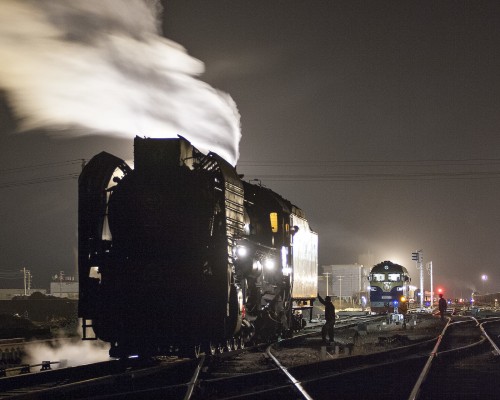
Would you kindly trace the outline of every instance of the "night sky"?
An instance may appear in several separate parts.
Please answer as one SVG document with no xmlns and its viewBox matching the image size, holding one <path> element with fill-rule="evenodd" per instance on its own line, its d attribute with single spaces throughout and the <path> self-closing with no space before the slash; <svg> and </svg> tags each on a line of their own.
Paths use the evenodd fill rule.
<svg viewBox="0 0 500 400">
<path fill-rule="evenodd" d="M 198 79 L 232 96 L 241 117 L 238 171 L 281 194 L 306 212 L 312 228 L 319 234 L 319 265 L 360 263 L 369 255 L 375 264 L 388 259 L 406 266 L 417 286 L 419 276 L 410 253 L 422 248 L 425 262 L 433 261 L 435 287 L 440 285 L 450 297 L 469 296 L 472 290 L 500 291 L 497 244 L 500 234 L 499 188 L 500 180 L 500 78 L 500 3 L 496 1 L 252 1 L 166 0 L 161 27 L 166 37 L 183 46 L 189 55 L 205 63 L 205 71 Z M 104 150 L 125 159 L 132 159 L 133 135 L 119 137 L 92 127 L 93 135 L 87 136 L 86 127 L 42 121 L 35 128 L 20 132 L 26 116 L 15 106 L 18 94 L 0 73 L 0 222 L 0 287 L 9 287 L 8 272 L 27 267 L 33 272 L 35 286 L 46 287 L 49 277 L 62 269 L 68 274 L 76 273 L 77 213 L 77 179 L 81 162 Z M 159 101 L 147 103 L 152 114 L 180 112 Z M 91 41 L 89 31 L 100 28 L 83 24 L 77 40 Z M 98 119 L 95 109 L 88 109 L 88 119 Z M 29 73 L 36 82 L 38 67 Z M 481 274 L 489 276 L 486 283 L 481 282 Z M 71 43 L 77 39 L 68 36 L 63 39 Z M 142 80 L 152 78 L 149 72 Z"/>
</svg>

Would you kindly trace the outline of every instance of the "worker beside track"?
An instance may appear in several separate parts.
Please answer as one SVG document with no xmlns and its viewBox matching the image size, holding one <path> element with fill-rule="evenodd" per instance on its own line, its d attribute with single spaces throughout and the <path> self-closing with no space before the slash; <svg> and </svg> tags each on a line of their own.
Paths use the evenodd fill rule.
<svg viewBox="0 0 500 400">
<path fill-rule="evenodd" d="M 322 340 L 324 344 L 330 344 L 334 342 L 334 336 L 335 314 L 335 307 L 331 300 L 331 296 L 326 296 L 324 300 L 319 294 L 319 292 L 317 296 L 321 303 L 325 306 L 325 319 L 326 321 L 322 328 Z M 329 342 L 327 342 L 326 337 L 328 333 Z"/>
<path fill-rule="evenodd" d="M 440 316 L 442 321 L 444 321 L 444 314 L 447 308 L 447 304 L 446 299 L 443 298 L 443 294 L 439 294 L 439 300 L 438 305 Z"/>
</svg>

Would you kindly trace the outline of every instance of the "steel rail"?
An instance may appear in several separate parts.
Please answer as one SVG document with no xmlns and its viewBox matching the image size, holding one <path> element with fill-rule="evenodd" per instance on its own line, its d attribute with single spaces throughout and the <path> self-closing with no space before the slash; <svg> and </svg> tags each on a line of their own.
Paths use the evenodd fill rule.
<svg viewBox="0 0 500 400">
<path fill-rule="evenodd" d="M 493 353 L 496 356 L 500 355 L 500 350 L 499 348 L 494 341 L 493 341 L 484 328 L 483 325 L 486 324 L 494 322 L 498 322 L 498 320 L 494 321 L 486 321 L 480 324 L 480 328 L 483 334 L 490 343 L 494 350 Z"/>
<path fill-rule="evenodd" d="M 198 380 L 199 374 L 205 361 L 205 355 L 200 356 L 200 360 L 188 385 L 186 393 L 184 397 L 184 400 L 189 400 L 193 394 L 195 386 Z"/>
<path fill-rule="evenodd" d="M 154 374 L 170 367 L 172 365 L 155 365 L 157 366 L 131 370 L 119 373 L 111 373 L 102 376 L 74 381 L 73 382 L 58 384 L 57 386 L 49 387 L 45 387 L 27 392 L 19 392 L 15 394 L 10 394 L 8 398 L 15 398 L 21 400 L 31 400 L 35 398 L 45 398 L 51 395 L 56 396 L 61 396 L 66 395 L 72 391 L 86 387 L 89 388 L 109 385 L 115 383 L 120 379 L 124 377 L 130 377 L 131 379 L 135 379 Z M 74 367 L 66 369 L 70 372 Z M 21 388 L 25 390 L 30 388 Z M 188 362 L 186 361 L 178 361 L 181 362 Z M 18 388 L 14 390 L 20 390 Z"/>
<path fill-rule="evenodd" d="M 448 317 L 448 321 L 446 325 L 441 333 L 438 337 L 435 345 L 428 358 L 426 363 L 419 376 L 412 390 L 408 399 L 411 400 L 416 400 L 420 392 L 421 386 L 429 372 L 432 363 L 437 353 L 440 343 L 446 332 L 446 331 L 450 325 L 451 319 L 452 318 Z"/>
<path fill-rule="evenodd" d="M 287 368 L 283 366 L 271 352 L 271 349 L 272 345 L 267 348 L 266 353 L 288 378 L 294 385 L 295 387 L 305 399 L 309 400 L 313 400 L 313 399 L 302 386 L 300 382 L 292 375 L 290 373 L 287 369 Z"/>
</svg>

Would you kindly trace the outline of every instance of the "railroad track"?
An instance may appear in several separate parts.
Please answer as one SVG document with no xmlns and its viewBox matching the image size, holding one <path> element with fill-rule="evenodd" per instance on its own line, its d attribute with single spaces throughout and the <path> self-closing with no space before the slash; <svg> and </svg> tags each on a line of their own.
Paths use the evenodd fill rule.
<svg viewBox="0 0 500 400">
<path fill-rule="evenodd" d="M 74 377 L 65 376 L 64 369 L 20 376 L 17 381 L 11 378 L 0 379 L 0 399 L 71 399 L 88 398 L 96 399 L 151 398 L 188 399 L 243 399 L 247 398 L 272 399 L 357 399 L 361 398 L 424 399 L 434 399 L 452 388 L 453 377 L 448 381 L 438 374 L 448 370 L 443 364 L 460 366 L 460 361 L 486 353 L 491 363 L 495 358 L 493 345 L 483 337 L 489 335 L 496 347 L 500 330 L 499 319 L 483 321 L 468 318 L 449 323 L 433 337 L 421 337 L 417 340 L 404 341 L 400 331 L 375 333 L 381 343 L 375 343 L 371 352 L 357 342 L 353 350 L 349 347 L 353 328 L 363 320 L 353 320 L 336 329 L 336 346 L 320 346 L 319 328 L 269 346 L 264 353 L 261 348 L 248 348 L 216 355 L 206 355 L 197 360 L 171 358 L 146 365 L 138 360 L 114 361 L 107 364 L 68 368 L 73 371 Z M 317 355 L 315 359 L 297 364 L 292 361 L 298 357 L 289 356 L 291 352 Z M 12 387 L 4 391 L 6 382 Z M 447 396 L 454 399 L 470 397 Z M 371 319 L 370 323 L 377 324 L 376 319 Z M 452 390 L 457 390 L 457 380 Z"/>
<path fill-rule="evenodd" d="M 246 399 L 250 398 L 269 399 L 287 398 L 296 399 L 358 399 L 362 398 L 379 399 L 435 399 L 444 385 L 435 385 L 436 369 L 447 359 L 458 360 L 484 350 L 489 344 L 481 335 L 477 321 L 471 319 L 447 324 L 437 337 L 399 346 L 397 342 L 391 343 L 397 347 L 372 353 L 355 355 L 334 353 L 331 358 L 321 361 L 287 367 L 281 364 L 282 353 L 274 350 L 275 355 L 271 357 L 272 348 L 269 349 L 269 358 L 273 358 L 273 366 L 270 362 L 258 372 L 232 374 L 202 381 L 200 385 L 201 391 L 196 399 Z M 449 398 L 478 398 L 456 396 L 460 389 L 460 382 L 456 380 L 454 385 L 449 385 L 446 389 Z M 496 397 L 481 397 L 485 399 Z"/>
<path fill-rule="evenodd" d="M 108 396 L 114 396 L 162 386 L 169 387 L 166 391 L 175 392 L 177 383 L 186 376 L 190 376 L 194 364 L 198 360 L 176 359 L 158 361 L 150 360 L 146 361 L 130 359 L 128 360 L 116 360 L 74 367 L 50 370 L 37 373 L 29 373 L 0 379 L 0 399 L 63 399 L 96 398 Z"/>
<path fill-rule="evenodd" d="M 500 358 L 498 354 L 500 327 L 500 320 L 498 318 L 481 320 L 472 319 L 468 324 L 473 326 L 476 331 L 480 332 L 483 338 L 474 343 L 467 344 L 462 337 L 462 347 L 455 349 L 445 349 L 437 354 L 426 379 L 416 393 L 416 399 L 421 400 L 433 399 L 446 397 L 456 399 L 480 399 L 485 400 L 498 398 L 500 391 Z"/>
</svg>

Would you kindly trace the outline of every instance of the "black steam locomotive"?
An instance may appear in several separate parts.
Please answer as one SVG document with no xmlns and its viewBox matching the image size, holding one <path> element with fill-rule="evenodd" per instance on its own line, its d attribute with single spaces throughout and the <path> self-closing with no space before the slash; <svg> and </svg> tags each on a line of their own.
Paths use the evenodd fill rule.
<svg viewBox="0 0 500 400">
<path fill-rule="evenodd" d="M 317 291 L 317 266 L 318 240 L 301 210 L 269 189 L 242 181 L 235 168 L 215 153 L 202 154 L 185 139 L 153 139 L 136 137 L 134 143 L 134 170 L 122 160 L 104 151 L 93 157 L 84 168 L 79 179 L 79 277 L 80 287 L 79 316 L 83 322 L 83 339 L 99 339 L 111 343 L 110 356 L 117 357 L 136 355 L 160 355 L 172 352 L 195 354 L 227 350 L 243 346 L 250 341 L 267 341 L 286 335 L 303 326 L 302 312 L 312 308 Z"/>
</svg>

